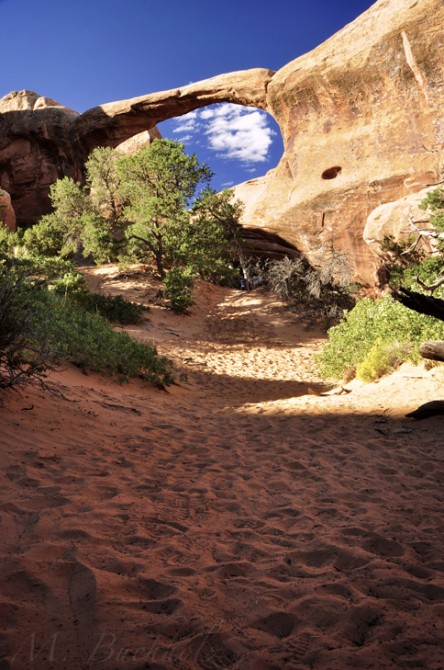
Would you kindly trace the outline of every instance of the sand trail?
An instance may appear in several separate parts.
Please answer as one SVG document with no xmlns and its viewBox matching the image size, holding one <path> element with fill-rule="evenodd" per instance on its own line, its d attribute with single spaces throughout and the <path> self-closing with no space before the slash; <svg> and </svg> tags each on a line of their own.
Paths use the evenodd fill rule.
<svg viewBox="0 0 444 670">
<path fill-rule="evenodd" d="M 122 385 L 68 368 L 51 374 L 52 392 L 31 388 L 3 399 L 1 441 L 0 669 L 70 670 L 146 668 L 153 670 L 252 670 L 442 668 L 444 603 L 442 416 L 416 423 L 403 416 L 421 402 L 441 396 L 443 371 L 406 367 L 376 385 L 348 384 L 349 394 L 316 396 L 332 388 L 317 378 L 312 360 L 321 334 L 303 330 L 278 303 L 260 291 L 249 294 L 202 285 L 191 317 L 178 317 L 154 307 L 146 324 L 128 329 L 141 339 L 152 340 L 187 373 L 187 380 L 165 393 L 134 382 Z M 124 280 L 97 272 L 96 281 L 105 290 L 147 296 L 143 279 Z"/>
</svg>

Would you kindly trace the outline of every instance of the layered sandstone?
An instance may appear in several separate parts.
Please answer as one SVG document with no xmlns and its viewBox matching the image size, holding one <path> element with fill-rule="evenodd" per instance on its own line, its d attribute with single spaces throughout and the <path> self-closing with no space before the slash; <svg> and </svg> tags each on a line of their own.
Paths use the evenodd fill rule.
<svg viewBox="0 0 444 670">
<path fill-rule="evenodd" d="M 378 261 L 364 241 L 363 232 L 368 215 L 377 207 L 420 190 L 437 179 L 437 165 L 444 142 L 442 37 L 444 24 L 443 0 L 379 0 L 362 16 L 314 50 L 274 73 L 263 68 L 223 75 L 177 89 L 102 105 L 80 115 L 44 98 L 24 92 L 21 101 L 0 100 L 0 185 L 11 193 L 19 222 L 35 218 L 47 205 L 48 186 L 57 176 L 81 176 L 82 163 L 93 148 L 100 145 L 116 147 L 140 132 L 154 132 L 158 122 L 213 103 L 226 101 L 261 108 L 272 114 L 280 126 L 284 142 L 284 154 L 278 166 L 263 177 L 238 186 L 237 195 L 246 202 L 243 225 L 275 234 L 307 254 L 312 262 L 321 263 L 326 247 L 348 254 L 357 279 L 372 284 Z"/>
</svg>

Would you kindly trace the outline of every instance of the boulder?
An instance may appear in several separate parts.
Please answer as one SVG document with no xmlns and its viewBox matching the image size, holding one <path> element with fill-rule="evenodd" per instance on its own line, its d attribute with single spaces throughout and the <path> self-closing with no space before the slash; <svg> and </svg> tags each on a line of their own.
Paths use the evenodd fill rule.
<svg viewBox="0 0 444 670">
<path fill-rule="evenodd" d="M 422 210 L 419 206 L 426 196 L 435 187 L 429 187 L 415 193 L 405 196 L 401 199 L 378 206 L 370 214 L 364 227 L 363 238 L 370 249 L 377 257 L 384 258 L 385 254 L 381 246 L 385 237 L 391 237 L 396 242 L 404 242 L 412 238 L 418 237 L 418 230 L 427 230 L 432 228 L 429 223 L 431 216 L 427 211 Z"/>
<path fill-rule="evenodd" d="M 9 194 L 5 191 L 0 189 L 0 222 L 4 224 L 9 230 L 14 231 L 16 228 L 16 217 L 14 209 L 11 202 L 11 198 Z"/>
</svg>

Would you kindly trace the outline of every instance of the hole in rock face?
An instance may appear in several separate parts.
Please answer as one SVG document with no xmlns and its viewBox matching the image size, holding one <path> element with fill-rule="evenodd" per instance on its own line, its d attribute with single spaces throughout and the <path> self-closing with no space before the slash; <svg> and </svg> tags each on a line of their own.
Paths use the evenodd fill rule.
<svg viewBox="0 0 444 670">
<path fill-rule="evenodd" d="M 342 171 L 342 167 L 338 166 L 334 166 L 325 170 L 322 174 L 322 179 L 326 179 L 327 180 L 336 178 Z"/>
</svg>

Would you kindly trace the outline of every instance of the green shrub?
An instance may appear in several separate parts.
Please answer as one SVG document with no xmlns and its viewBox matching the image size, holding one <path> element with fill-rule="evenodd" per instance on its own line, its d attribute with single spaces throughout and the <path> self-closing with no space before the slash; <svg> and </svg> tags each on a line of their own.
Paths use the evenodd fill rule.
<svg viewBox="0 0 444 670">
<path fill-rule="evenodd" d="M 42 318 L 38 324 L 42 335 L 46 340 L 56 362 L 67 361 L 83 368 L 117 377 L 123 380 L 134 377 L 141 378 L 159 387 L 165 387 L 173 382 L 173 374 L 172 363 L 168 358 L 158 355 L 155 347 L 145 343 L 140 343 L 132 339 L 127 333 L 115 331 L 108 320 L 96 313 L 89 312 L 73 302 L 46 290 L 41 290 L 39 297 Z"/>
<path fill-rule="evenodd" d="M 410 266 L 401 270 L 392 271 L 390 282 L 391 286 L 402 286 L 413 290 L 422 292 L 422 288 L 417 281 L 417 277 L 424 285 L 432 285 L 438 277 L 443 275 L 444 271 L 444 257 L 434 256 L 425 259 L 418 263 Z M 444 297 L 444 287 L 439 287 L 435 292 L 436 297 Z"/>
<path fill-rule="evenodd" d="M 74 298 L 60 294 L 35 281 L 27 266 L 4 258 L 0 263 L 0 388 L 10 387 L 35 378 L 42 379 L 50 364 L 67 361 L 84 368 L 125 379 L 139 377 L 159 387 L 165 387 L 173 382 L 173 372 L 171 360 L 158 355 L 154 346 L 134 341 L 127 333 L 115 331 L 108 320 L 98 314 L 89 312 Z M 113 311 L 117 308 L 119 318 L 132 312 L 133 306 L 119 298 L 110 302 Z"/>
<path fill-rule="evenodd" d="M 113 323 L 123 325 L 138 324 L 143 322 L 145 307 L 141 304 L 130 302 L 125 299 L 120 295 L 112 296 L 84 292 L 75 296 L 76 302 L 89 312 L 96 312 Z"/>
<path fill-rule="evenodd" d="M 171 310 L 178 314 L 184 314 L 188 312 L 189 308 L 193 303 L 192 296 L 192 291 L 194 284 L 194 276 L 193 271 L 189 268 L 182 269 L 180 268 L 172 268 L 163 280 L 165 287 L 165 296 L 168 301 L 168 305 Z"/>
<path fill-rule="evenodd" d="M 48 367 L 49 354 L 45 337 L 39 336 L 38 322 L 42 318 L 35 299 L 38 290 L 27 281 L 22 269 L 18 268 L 12 263 L 3 259 L 0 263 L 0 388 L 12 387 L 35 378 L 42 380 Z"/>
<path fill-rule="evenodd" d="M 58 294 L 63 295 L 84 309 L 91 312 L 97 313 L 114 323 L 123 325 L 136 324 L 142 323 L 144 319 L 144 310 L 147 309 L 143 305 L 128 301 L 120 295 L 114 296 L 103 295 L 90 292 L 83 276 L 74 269 L 65 273 L 54 281 L 52 285 L 54 289 Z"/>
<path fill-rule="evenodd" d="M 377 342 L 383 347 L 390 345 L 395 346 L 398 342 L 403 351 L 405 346 L 409 349 L 408 358 L 416 363 L 419 359 L 418 346 L 422 341 L 444 339 L 444 323 L 434 318 L 411 311 L 390 297 L 376 300 L 364 299 L 358 302 L 352 310 L 347 312 L 343 321 L 328 331 L 329 340 L 317 358 L 320 371 L 324 376 L 340 379 L 346 370 L 355 369 L 364 362 Z"/>
</svg>

